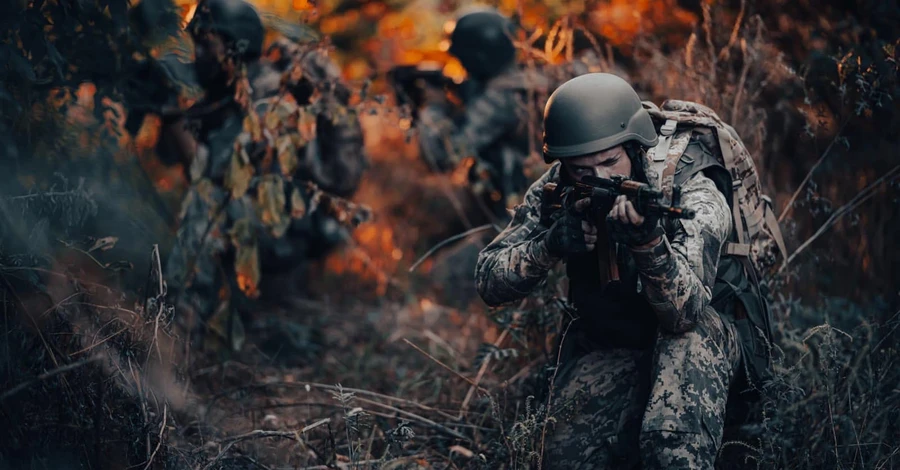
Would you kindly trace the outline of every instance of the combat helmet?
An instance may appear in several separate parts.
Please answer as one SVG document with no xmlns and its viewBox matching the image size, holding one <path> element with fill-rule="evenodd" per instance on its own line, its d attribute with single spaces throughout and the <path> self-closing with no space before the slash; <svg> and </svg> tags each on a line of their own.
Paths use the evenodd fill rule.
<svg viewBox="0 0 900 470">
<path fill-rule="evenodd" d="M 201 31 L 206 30 L 220 34 L 225 40 L 230 51 L 246 61 L 258 59 L 262 53 L 265 31 L 259 14 L 254 7 L 244 0 L 201 0 L 187 29 L 193 36 Z"/>
<path fill-rule="evenodd" d="M 471 10 L 458 17 L 450 35 L 450 46 L 448 52 L 457 58 L 471 77 L 483 80 L 494 77 L 512 64 L 515 59 L 515 47 L 512 41 L 513 25 L 510 20 L 492 8 L 483 7 Z"/>
<path fill-rule="evenodd" d="M 551 94 L 544 110 L 543 154 L 545 162 L 549 163 L 557 159 L 582 156 L 608 149 L 627 142 L 635 141 L 645 148 L 655 146 L 659 140 L 649 113 L 642 106 L 639 96 L 625 80 L 609 73 L 589 73 L 574 78 L 564 83 Z"/>
</svg>

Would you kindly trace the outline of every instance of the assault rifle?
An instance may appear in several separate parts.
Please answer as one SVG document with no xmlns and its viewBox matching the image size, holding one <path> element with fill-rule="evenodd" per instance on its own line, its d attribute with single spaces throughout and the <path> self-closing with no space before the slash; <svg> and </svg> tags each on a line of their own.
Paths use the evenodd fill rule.
<svg viewBox="0 0 900 470">
<path fill-rule="evenodd" d="M 438 63 L 424 62 L 418 65 L 406 65 L 393 67 L 388 73 L 388 79 L 394 90 L 399 105 L 409 105 L 413 114 L 413 121 L 417 118 L 417 111 L 424 101 L 424 88 L 428 86 L 455 91 L 458 86 L 451 78 L 446 76 Z"/>
<path fill-rule="evenodd" d="M 616 198 L 621 195 L 625 195 L 632 203 L 639 214 L 681 219 L 693 219 L 696 214 L 694 210 L 681 207 L 681 188 L 677 186 L 673 188 L 672 200 L 669 206 L 662 203 L 663 193 L 646 184 L 620 176 L 614 176 L 610 179 L 594 176 L 586 176 L 580 181 L 564 189 L 562 196 L 562 206 L 567 209 L 574 208 L 574 204 L 578 201 L 587 198 L 591 198 L 590 214 L 605 214 L 612 206 Z"/>
</svg>

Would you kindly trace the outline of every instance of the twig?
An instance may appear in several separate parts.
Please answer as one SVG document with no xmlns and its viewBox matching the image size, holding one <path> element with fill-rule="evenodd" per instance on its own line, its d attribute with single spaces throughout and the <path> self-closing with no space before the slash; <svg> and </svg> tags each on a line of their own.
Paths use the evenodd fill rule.
<svg viewBox="0 0 900 470">
<path fill-rule="evenodd" d="M 737 87 L 734 101 L 732 105 L 731 118 L 731 122 L 736 122 L 738 117 L 738 110 L 744 88 L 751 64 L 751 62 L 748 57 L 746 44 L 742 39 L 742 48 L 744 64 L 741 73 Z"/>
<path fill-rule="evenodd" d="M 56 240 L 67 248 L 82 254 L 94 262 L 98 266 L 102 269 L 106 270 L 109 266 L 105 265 L 98 260 L 90 253 L 62 240 Z"/>
<path fill-rule="evenodd" d="M 158 439 L 158 443 L 155 449 L 151 455 L 146 465 L 143 470 L 148 470 L 152 464 L 154 459 L 162 444 L 163 440 L 163 436 L 167 422 L 167 404 L 164 404 L 164 412 L 161 425 Z"/>
<path fill-rule="evenodd" d="M 468 408 L 468 405 L 473 395 L 477 385 L 479 384 L 490 362 L 491 357 L 489 355 L 482 364 L 476 376 L 474 385 L 469 390 L 461 406 L 458 419 L 462 419 L 463 415 Z M 494 347 L 499 347 L 509 333 L 509 329 L 507 327 L 493 344 Z"/>
<path fill-rule="evenodd" d="M 233 446 L 239 442 L 250 439 L 273 437 L 283 438 L 293 440 L 298 442 L 302 441 L 299 436 L 299 432 L 273 431 L 255 430 L 238 436 L 227 437 L 222 441 L 229 442 L 219 453 L 214 460 L 205 466 L 202 470 L 208 470 L 214 466 L 225 454 Z"/>
<path fill-rule="evenodd" d="M 417 267 L 434 253 L 443 247 L 455 241 L 466 237 L 475 233 L 478 233 L 493 228 L 497 227 L 493 224 L 487 224 L 473 228 L 459 234 L 450 237 L 440 242 L 430 249 L 411 266 L 408 271 L 410 273 L 414 272 Z"/>
<path fill-rule="evenodd" d="M 853 210 L 875 194 L 875 189 L 883 183 L 896 177 L 900 171 L 900 164 L 871 184 L 864 189 L 849 202 L 832 213 L 828 220 L 808 239 L 789 256 L 782 265 L 778 272 L 782 271 L 804 250 L 814 241 L 832 226 L 847 213 Z"/>
<path fill-rule="evenodd" d="M 164 363 L 159 345 L 158 334 L 160 321 L 164 308 L 164 304 L 159 300 L 164 298 L 164 283 L 158 244 L 154 244 L 151 253 L 151 271 L 148 277 L 148 284 L 152 281 L 154 272 L 156 273 L 157 281 L 157 290 L 155 294 L 157 300 L 156 305 L 157 312 L 154 321 L 153 345 L 147 350 L 147 360 L 149 360 L 153 346 L 155 346 L 160 363 Z M 149 292 L 145 292 L 145 308 L 144 313 L 149 314 L 147 307 L 149 303 Z"/>
<path fill-rule="evenodd" d="M 702 5 L 703 20 L 703 27 L 705 34 L 705 38 L 710 58 L 710 68 L 709 73 L 710 77 L 709 79 L 710 83 L 716 83 L 716 71 L 718 63 L 712 38 L 712 29 L 711 7 L 707 2 Z"/>
<path fill-rule="evenodd" d="M 555 381 L 559 370 L 562 353 L 562 350 L 568 331 L 574 321 L 569 321 L 562 335 L 557 353 L 557 360 L 553 375 L 551 379 L 548 393 L 546 409 L 548 414 L 550 413 L 552 402 L 553 394 L 556 385 Z M 540 452 L 538 464 L 538 470 L 542 469 L 547 425 L 546 419 L 542 426 Z"/>
<path fill-rule="evenodd" d="M 451 436 L 468 441 L 472 440 L 460 433 L 438 423 L 432 420 L 410 412 L 392 406 L 367 399 L 358 397 L 354 397 L 355 400 L 372 405 L 387 409 L 411 419 L 430 426 Z"/>
<path fill-rule="evenodd" d="M 102 355 L 96 355 L 70 364 L 64 365 L 41 374 L 31 380 L 22 383 L 0 395 L 0 401 L 1 401 L 23 390 L 37 382 L 45 380 L 55 376 L 83 366 L 87 364 L 101 359 Z"/>
<path fill-rule="evenodd" d="M 414 401 L 370 391 L 366 390 L 347 387 L 343 387 L 343 391 L 353 393 L 357 395 L 365 395 L 388 400 L 408 405 L 417 407 L 423 410 L 437 413 L 448 419 L 452 420 L 456 419 L 454 416 L 442 411 Z M 215 395 L 210 402 L 214 402 L 220 398 L 236 391 L 251 388 L 263 388 L 271 386 L 296 387 L 310 387 L 324 390 L 337 391 L 337 386 L 318 383 L 301 383 L 277 382 L 276 383 L 258 384 L 233 388 Z M 356 395 L 355 399 L 361 399 Z"/>
<path fill-rule="evenodd" d="M 719 60 L 727 60 L 730 55 L 730 50 L 736 41 L 741 28 L 746 6 L 746 0 L 741 0 L 740 10 L 737 17 L 728 42 L 720 51 L 719 56 Z M 735 120 L 733 116 L 732 121 Z"/>
<path fill-rule="evenodd" d="M 805 177 L 786 204 L 781 214 L 778 218 L 779 224 L 793 208 L 793 205 L 800 193 L 810 179 L 814 171 L 821 165 L 832 149 L 835 144 L 841 136 L 849 121 L 847 118 L 843 123 L 830 143 L 821 156 L 808 172 Z"/>
<path fill-rule="evenodd" d="M 488 393 L 485 389 L 477 385 L 475 382 L 448 366 L 414 344 L 410 341 L 404 338 L 403 340 L 412 347 L 442 367 L 473 386 L 478 388 L 481 392 Z"/>
<path fill-rule="evenodd" d="M 298 470 L 331 470 L 335 468 L 334 466 L 326 465 L 319 465 L 317 466 L 307 467 L 303 467 Z M 376 459 L 372 460 L 359 461 L 355 464 L 368 464 L 379 463 L 381 459 Z M 349 468 L 349 464 L 337 463 L 337 468 Z"/>
<path fill-rule="evenodd" d="M 88 351 L 97 347 L 103 344 L 112 338 L 126 331 L 130 327 L 126 326 L 114 333 L 106 337 L 98 342 L 84 348 L 78 351 L 71 353 L 71 357 Z"/>
</svg>

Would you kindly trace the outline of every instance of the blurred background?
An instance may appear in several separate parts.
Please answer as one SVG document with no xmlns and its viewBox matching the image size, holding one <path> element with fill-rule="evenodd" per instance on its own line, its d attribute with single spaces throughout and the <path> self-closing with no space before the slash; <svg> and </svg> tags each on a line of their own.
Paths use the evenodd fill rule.
<svg viewBox="0 0 900 470">
<path fill-rule="evenodd" d="M 482 242 L 472 237 L 428 255 L 411 273 L 409 269 L 439 241 L 486 222 L 475 206 L 464 174 L 432 174 L 420 157 L 409 110 L 398 105 L 386 75 L 393 67 L 433 61 L 455 82 L 465 79 L 465 70 L 447 52 L 447 24 L 471 2 L 430 0 L 364 1 L 251 0 L 263 15 L 270 41 L 281 35 L 320 45 L 339 64 L 362 122 L 369 167 L 353 200 L 373 208 L 373 220 L 358 227 L 340 248 L 306 266 L 303 275 L 260 286 L 283 294 L 284 302 L 258 311 L 257 323 L 280 319 L 279 329 L 251 328 L 239 352 L 213 343 L 193 348 L 174 328 L 160 269 L 170 252 L 186 187 L 183 167 L 163 165 L 154 151 L 161 120 L 122 105 L 125 85 L 145 58 L 174 54 L 189 63 L 193 48 L 183 28 L 197 9 L 193 0 L 8 0 L 0 9 L 0 148 L 3 227 L 0 242 L 4 328 L 0 352 L 0 468 L 531 468 L 549 415 L 536 399 L 547 363 L 562 284 L 553 283 L 529 301 L 491 314 L 474 292 L 464 254 Z M 521 65 L 552 73 L 578 61 L 591 71 L 611 72 L 630 80 L 644 98 L 659 103 L 670 98 L 705 102 L 737 129 L 755 160 L 786 237 L 790 262 L 767 277 L 778 323 L 780 381 L 753 410 L 753 424 L 736 427 L 723 454 L 722 469 L 766 465 L 776 468 L 887 468 L 900 463 L 900 395 L 896 370 L 900 272 L 897 223 L 900 156 L 898 129 L 900 6 L 894 1 L 754 0 L 630 0 L 562 1 L 503 0 L 492 4 L 521 26 L 517 44 Z M 201 90 L 181 88 L 180 107 L 197 101 Z M 547 167 L 532 154 L 528 167 L 533 179 Z"/>
</svg>

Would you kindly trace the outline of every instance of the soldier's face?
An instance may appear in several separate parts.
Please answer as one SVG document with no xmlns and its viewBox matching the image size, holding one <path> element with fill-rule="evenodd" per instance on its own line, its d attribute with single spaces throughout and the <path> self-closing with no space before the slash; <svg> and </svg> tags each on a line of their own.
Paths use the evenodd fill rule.
<svg viewBox="0 0 900 470">
<path fill-rule="evenodd" d="M 620 145 L 615 147 L 596 153 L 574 158 L 562 159 L 562 164 L 570 177 L 576 181 L 580 181 L 586 176 L 598 176 L 604 178 L 609 178 L 615 175 L 630 177 L 632 173 L 632 164 L 623 146 Z"/>
</svg>

